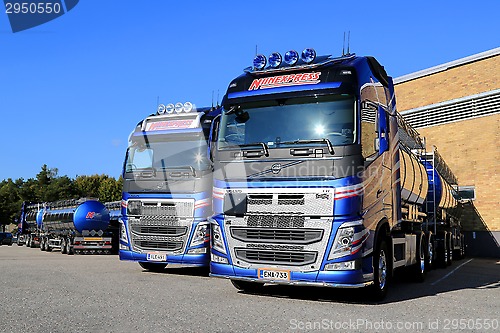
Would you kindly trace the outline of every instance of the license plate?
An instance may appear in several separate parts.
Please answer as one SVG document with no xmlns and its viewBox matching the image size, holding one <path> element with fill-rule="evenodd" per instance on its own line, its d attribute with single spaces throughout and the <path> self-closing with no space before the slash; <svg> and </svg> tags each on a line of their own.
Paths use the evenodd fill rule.
<svg viewBox="0 0 500 333">
<path fill-rule="evenodd" d="M 151 252 L 153 253 L 147 253 L 147 260 L 150 261 L 158 261 L 163 262 L 167 261 L 167 254 L 165 253 Z"/>
<path fill-rule="evenodd" d="M 290 271 L 283 270 L 265 269 L 259 269 L 258 271 L 258 275 L 259 279 L 272 280 L 290 280 Z"/>
<path fill-rule="evenodd" d="M 84 237 L 84 241 L 101 241 L 104 239 L 101 237 Z"/>
</svg>

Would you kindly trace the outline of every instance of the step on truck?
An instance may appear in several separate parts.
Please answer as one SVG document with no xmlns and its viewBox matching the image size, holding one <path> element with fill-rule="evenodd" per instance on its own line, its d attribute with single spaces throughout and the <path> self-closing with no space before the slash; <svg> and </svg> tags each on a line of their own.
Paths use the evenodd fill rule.
<svg viewBox="0 0 500 333">
<path fill-rule="evenodd" d="M 156 113 L 139 122 L 131 134 L 124 164 L 123 175 L 124 182 L 122 206 L 122 216 L 120 220 L 120 259 L 138 262 L 142 268 L 153 271 L 163 270 L 167 264 L 177 264 L 209 267 L 209 224 L 206 218 L 212 215 L 212 167 L 208 154 L 207 142 L 212 120 L 219 112 L 218 108 L 197 108 L 190 102 L 165 105 L 160 104 Z"/>
<path fill-rule="evenodd" d="M 41 251 L 45 251 L 50 252 L 54 250 L 58 250 L 63 254 L 110 254 L 112 249 L 112 231 L 108 229 L 110 219 L 110 215 L 108 210 L 103 203 L 93 199 L 82 198 L 82 199 L 65 200 L 43 204 L 41 209 L 38 214 L 42 216 L 38 227 Z"/>
<path fill-rule="evenodd" d="M 313 49 L 306 49 L 300 54 L 292 50 L 285 54 L 257 55 L 252 66 L 230 83 L 223 101 L 221 118 L 214 121 L 211 148 L 214 158 L 213 216 L 211 220 L 211 276 L 230 279 L 237 289 L 249 291 L 259 290 L 265 283 L 346 288 L 367 287 L 373 297 L 380 299 L 385 296 L 390 279 L 396 269 L 406 268 L 416 280 L 422 281 L 429 266 L 429 238 L 432 233 L 423 227 L 429 218 L 425 203 L 429 188 L 427 173 L 418 153 L 425 150 L 424 142 L 397 112 L 392 79 L 375 58 L 350 54 L 339 57 L 317 56 Z"/>
</svg>

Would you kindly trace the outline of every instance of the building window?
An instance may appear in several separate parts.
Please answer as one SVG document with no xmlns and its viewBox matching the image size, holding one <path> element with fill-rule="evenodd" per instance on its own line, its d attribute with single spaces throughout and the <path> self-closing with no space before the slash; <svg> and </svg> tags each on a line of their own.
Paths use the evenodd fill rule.
<svg viewBox="0 0 500 333">
<path fill-rule="evenodd" d="M 458 194 L 458 198 L 455 198 L 458 200 L 462 202 L 474 201 L 476 198 L 475 186 L 458 186 L 457 190 Z"/>
</svg>

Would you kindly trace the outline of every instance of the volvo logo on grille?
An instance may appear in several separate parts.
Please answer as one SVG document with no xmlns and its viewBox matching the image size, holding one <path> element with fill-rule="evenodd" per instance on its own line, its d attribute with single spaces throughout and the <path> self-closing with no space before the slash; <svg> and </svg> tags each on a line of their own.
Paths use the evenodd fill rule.
<svg viewBox="0 0 500 333">
<path fill-rule="evenodd" d="M 161 183 L 158 183 L 156 187 L 157 187 L 158 190 L 163 189 L 165 187 L 165 183 L 163 182 L 159 182 Z"/>
<path fill-rule="evenodd" d="M 271 165 L 271 170 L 273 174 L 277 174 L 281 171 L 282 167 L 283 166 L 279 163 L 278 163 Z"/>
</svg>

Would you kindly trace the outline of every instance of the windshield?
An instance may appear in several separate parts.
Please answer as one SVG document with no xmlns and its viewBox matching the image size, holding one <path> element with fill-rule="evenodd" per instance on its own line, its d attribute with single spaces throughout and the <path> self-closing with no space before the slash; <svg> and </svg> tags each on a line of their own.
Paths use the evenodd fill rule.
<svg viewBox="0 0 500 333">
<path fill-rule="evenodd" d="M 271 148 L 275 148 L 284 145 L 307 143 L 321 144 L 327 142 L 333 145 L 347 145 L 355 142 L 355 106 L 353 96 L 337 96 L 306 97 L 274 100 L 243 104 L 225 111 L 222 117 L 218 140 L 218 148 L 225 148 L 253 144 L 264 144 Z"/>
<path fill-rule="evenodd" d="M 207 157 L 207 145 L 202 135 L 195 137 L 178 137 L 170 136 L 168 137 L 156 135 L 154 136 L 149 136 L 133 137 L 132 142 L 128 150 L 126 164 L 126 172 L 132 172 L 136 170 L 155 168 L 155 170 L 160 170 L 180 168 L 185 169 L 206 170 L 210 167 L 210 163 Z"/>
</svg>

